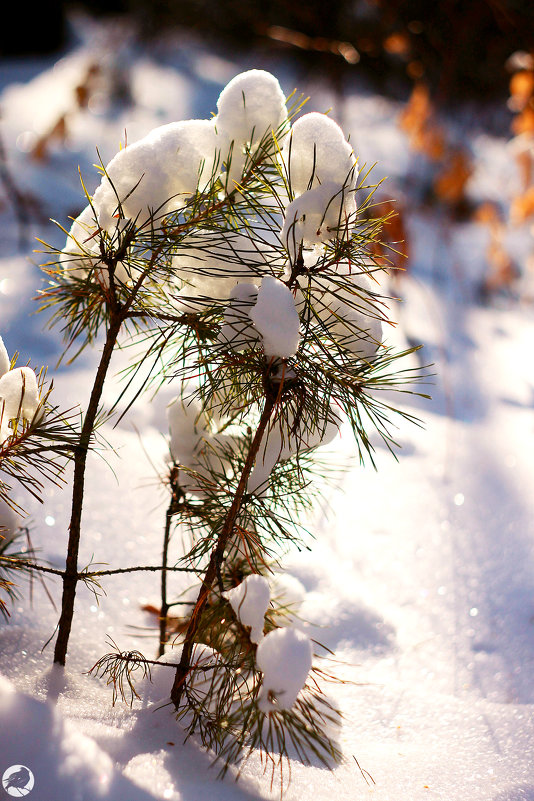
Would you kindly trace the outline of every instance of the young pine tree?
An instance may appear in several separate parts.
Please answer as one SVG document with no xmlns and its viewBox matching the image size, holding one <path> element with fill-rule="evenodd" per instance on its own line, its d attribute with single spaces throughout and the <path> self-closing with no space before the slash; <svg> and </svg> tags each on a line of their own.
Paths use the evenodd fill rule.
<svg viewBox="0 0 534 801">
<path fill-rule="evenodd" d="M 55 661 L 64 664 L 72 621 L 77 582 L 88 578 L 78 570 L 86 458 L 92 435 L 105 416 L 99 404 L 114 349 L 129 343 L 134 353 L 120 398 L 129 408 L 141 391 L 171 382 L 178 396 L 169 407 L 170 443 L 166 481 L 170 492 L 162 550 L 158 660 L 119 651 L 103 656 L 94 669 L 114 682 L 115 692 L 135 691 L 134 673 L 166 675 L 166 695 L 189 734 L 196 734 L 222 758 L 225 768 L 260 748 L 275 769 L 291 754 L 332 765 L 341 757 L 331 730 L 339 714 L 324 694 L 314 645 L 295 622 L 284 598 L 276 597 L 274 577 L 287 550 L 309 540 L 302 521 L 312 505 L 321 469 L 315 450 L 336 438 L 344 425 L 352 430 L 360 457 L 373 459 L 372 432 L 377 431 L 389 447 L 395 446 L 388 430 L 393 413 L 390 390 L 404 388 L 415 377 L 396 363 L 401 355 L 383 341 L 391 310 L 383 289 L 386 270 L 373 259 L 382 224 L 368 213 L 374 190 L 359 173 L 356 155 L 338 125 L 325 114 L 300 114 L 302 104 L 284 96 L 274 76 L 255 69 L 234 78 L 222 92 L 213 119 L 170 123 L 122 149 L 102 171 L 101 183 L 69 231 L 65 248 L 47 267 L 50 277 L 43 303 L 64 326 L 68 343 L 81 348 L 103 336 L 101 357 L 76 449 L 71 523 Z M 171 570 L 188 572 L 196 584 L 193 601 L 168 597 L 167 576 Z M 169 543 L 178 532 L 186 546 L 179 563 L 169 564 Z"/>
</svg>

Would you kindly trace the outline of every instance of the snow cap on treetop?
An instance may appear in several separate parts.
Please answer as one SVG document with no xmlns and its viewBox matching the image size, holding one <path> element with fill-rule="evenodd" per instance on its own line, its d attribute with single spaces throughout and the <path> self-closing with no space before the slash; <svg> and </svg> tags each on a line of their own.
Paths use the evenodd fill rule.
<svg viewBox="0 0 534 801">
<path fill-rule="evenodd" d="M 313 112 L 301 117 L 295 121 L 283 148 L 283 157 L 290 180 L 293 193 L 297 196 L 318 185 L 328 182 L 334 183 L 349 190 L 355 186 L 358 174 L 356 167 L 357 160 L 351 146 L 346 140 L 340 127 L 326 115 Z"/>
<path fill-rule="evenodd" d="M 93 197 L 93 203 L 97 213 L 99 224 L 107 230 L 114 230 L 118 216 L 134 220 L 140 225 L 154 212 L 157 217 L 183 206 L 187 198 L 208 184 L 219 160 L 218 151 L 221 141 L 218 137 L 213 120 L 187 120 L 168 124 L 154 129 L 142 139 L 120 150 L 107 165 L 106 172 Z"/>
<path fill-rule="evenodd" d="M 237 586 L 228 591 L 221 593 L 229 602 L 235 614 L 243 626 L 250 627 L 250 641 L 257 644 L 263 639 L 264 620 L 270 601 L 270 591 L 269 584 L 266 578 L 257 574 L 251 574 Z"/>
<path fill-rule="evenodd" d="M 237 75 L 230 81 L 222 91 L 217 102 L 218 113 L 216 119 L 217 130 L 231 141 L 241 145 L 249 143 L 253 145 L 261 141 L 264 135 L 280 128 L 287 120 L 286 100 L 278 81 L 273 75 L 266 71 L 253 69 Z"/>
<path fill-rule="evenodd" d="M 263 681 L 258 700 L 258 705 L 263 712 L 267 713 L 281 709 L 290 709 L 296 701 L 298 694 L 304 686 L 309 672 L 312 666 L 312 648 L 310 640 L 301 632 L 292 628 L 278 628 L 268 633 L 259 643 L 256 654 L 256 664 L 263 674 Z"/>
</svg>

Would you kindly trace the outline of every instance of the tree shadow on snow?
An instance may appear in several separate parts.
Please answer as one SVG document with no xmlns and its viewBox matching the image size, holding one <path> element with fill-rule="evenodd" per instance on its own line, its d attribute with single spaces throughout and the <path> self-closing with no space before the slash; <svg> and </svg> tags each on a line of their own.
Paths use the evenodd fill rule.
<svg viewBox="0 0 534 801">
<path fill-rule="evenodd" d="M 246 780 L 236 786 L 231 771 L 224 782 L 216 778 L 222 763 L 213 763 L 213 754 L 206 751 L 192 738 L 185 742 L 185 731 L 176 720 L 171 704 L 159 706 L 155 704 L 132 714 L 135 721 L 133 726 L 120 737 L 103 735 L 93 736 L 99 745 L 123 771 L 129 765 L 129 772 L 136 772 L 133 766 L 144 758 L 152 763 L 155 757 L 161 760 L 160 772 L 166 771 L 183 801 L 227 801 L 263 801 L 263 797 L 244 785 Z M 155 770 L 152 764 L 151 771 Z"/>
<path fill-rule="evenodd" d="M 34 776 L 36 797 L 45 801 L 63 798 L 74 798 L 86 801 L 126 798 L 130 801 L 154 801 L 155 796 L 141 788 L 115 770 L 108 758 L 97 746 L 95 741 L 81 734 L 76 727 L 64 719 L 53 704 L 43 702 L 15 690 L 5 679 L 0 679 L 0 749 L 3 766 L 26 766 Z"/>
<path fill-rule="evenodd" d="M 328 610 L 328 618 L 322 626 L 312 624 L 306 633 L 323 645 L 334 651 L 344 648 L 351 648 L 359 650 L 382 654 L 395 647 L 395 628 L 371 609 L 358 602 L 350 602 L 345 599 L 340 599 L 335 608 Z"/>
</svg>

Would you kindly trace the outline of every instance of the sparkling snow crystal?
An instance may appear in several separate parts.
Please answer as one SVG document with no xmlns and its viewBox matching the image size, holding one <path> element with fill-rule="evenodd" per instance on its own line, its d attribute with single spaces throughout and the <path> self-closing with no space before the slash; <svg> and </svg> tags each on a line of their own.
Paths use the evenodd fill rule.
<svg viewBox="0 0 534 801">
<path fill-rule="evenodd" d="M 290 709 L 296 701 L 298 694 L 305 685 L 309 672 L 312 666 L 312 648 L 310 639 L 299 631 L 292 628 L 279 628 L 270 632 L 262 639 L 257 648 L 256 659 L 257 666 L 263 672 L 263 680 L 258 702 L 260 709 L 265 713 L 282 709 Z"/>
<path fill-rule="evenodd" d="M 288 358 L 294 355 L 297 351 L 300 339 L 299 328 L 299 319 L 291 291 L 279 280 L 271 276 L 266 276 L 262 281 L 256 304 L 249 312 L 251 318 L 262 337 L 266 357 Z"/>
<path fill-rule="evenodd" d="M 223 593 L 224 597 L 228 600 L 234 612 L 243 626 L 250 627 L 250 641 L 257 644 L 263 639 L 264 618 L 270 602 L 270 593 L 269 584 L 266 578 L 255 573 L 246 577 L 242 583 L 228 591 Z"/>
<path fill-rule="evenodd" d="M 44 702 L 18 691 L 8 680 L 0 676 L 0 724 L 2 731 L 10 733 L 2 739 L 2 766 L 19 765 L 28 766 L 34 775 L 35 790 L 28 793 L 28 798 L 49 799 L 69 799 L 82 798 L 87 801 L 102 799 L 133 798 L 137 787 L 115 772 L 111 759 L 92 739 L 80 733 L 76 725 L 63 718 L 57 706 L 49 702 Z M 26 791 L 18 791 L 18 797 L 27 795 Z"/>
</svg>

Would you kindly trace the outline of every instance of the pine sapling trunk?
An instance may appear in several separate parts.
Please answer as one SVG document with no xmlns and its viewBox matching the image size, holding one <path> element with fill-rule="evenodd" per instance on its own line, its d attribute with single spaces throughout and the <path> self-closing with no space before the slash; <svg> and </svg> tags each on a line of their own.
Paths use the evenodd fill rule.
<svg viewBox="0 0 534 801">
<path fill-rule="evenodd" d="M 165 652 L 165 648 L 168 638 L 167 628 L 169 607 L 167 596 L 167 580 L 168 552 L 170 540 L 170 534 L 173 516 L 178 512 L 180 490 L 177 484 L 178 474 L 177 466 L 173 466 L 171 470 L 170 480 L 171 494 L 171 498 L 169 506 L 166 512 L 166 519 L 162 552 L 161 591 L 161 602 L 159 622 L 160 634 L 158 656 L 162 656 Z"/>
<path fill-rule="evenodd" d="M 209 594 L 217 576 L 224 558 L 224 553 L 233 532 L 235 523 L 240 511 L 249 478 L 265 432 L 269 423 L 277 402 L 277 396 L 272 387 L 268 387 L 266 394 L 264 407 L 242 471 L 235 495 L 226 517 L 215 546 L 212 551 L 210 559 L 195 606 L 192 612 L 184 641 L 180 662 L 177 668 L 171 694 L 171 700 L 178 711 L 186 679 L 190 671 L 192 654 L 195 643 L 195 637 L 203 611 L 207 603 Z"/>
<path fill-rule="evenodd" d="M 79 443 L 75 450 L 72 503 L 66 564 L 63 581 L 62 607 L 54 655 L 54 663 L 65 665 L 68 644 L 72 623 L 77 583 L 79 578 L 78 563 L 82 511 L 84 495 L 86 460 L 90 442 L 94 428 L 104 384 L 112 355 L 123 320 L 122 315 L 116 312 L 112 312 L 105 342 L 82 428 Z"/>
<path fill-rule="evenodd" d="M 162 558 L 161 585 L 161 603 L 159 621 L 159 643 L 158 656 L 162 656 L 165 651 L 165 647 L 167 640 L 167 620 L 169 608 L 167 597 L 167 572 L 168 548 L 170 537 L 170 530 L 172 518 L 172 512 L 170 507 L 166 513 L 166 520 L 163 545 Z"/>
</svg>

